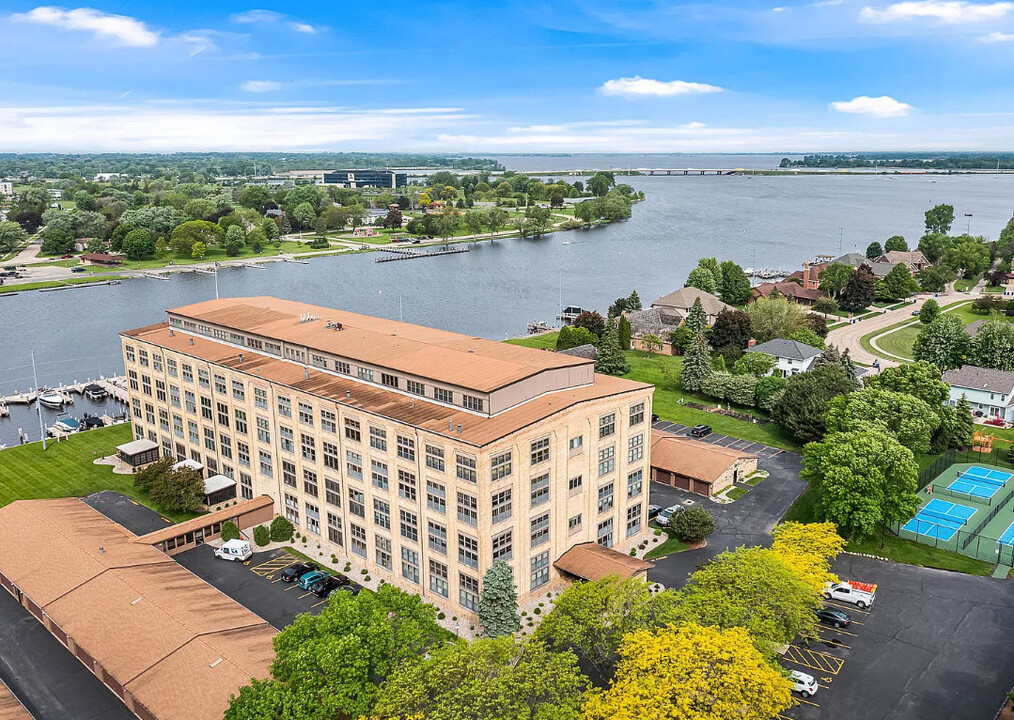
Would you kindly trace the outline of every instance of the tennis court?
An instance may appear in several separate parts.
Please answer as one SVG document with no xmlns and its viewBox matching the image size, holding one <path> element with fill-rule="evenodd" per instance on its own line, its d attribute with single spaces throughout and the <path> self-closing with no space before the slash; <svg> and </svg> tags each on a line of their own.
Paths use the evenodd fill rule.
<svg viewBox="0 0 1014 720">
<path fill-rule="evenodd" d="M 933 498 L 927 505 L 920 509 L 916 516 L 905 524 L 902 529 L 913 533 L 946 541 L 951 539 L 978 511 L 974 508 Z"/>
<path fill-rule="evenodd" d="M 951 492 L 983 499 L 991 499 L 1011 478 L 1013 474 L 972 465 L 945 488 Z"/>
<path fill-rule="evenodd" d="M 1014 522 L 1013 520 L 997 541 L 998 544 L 1010 547 L 1014 547 Z"/>
</svg>

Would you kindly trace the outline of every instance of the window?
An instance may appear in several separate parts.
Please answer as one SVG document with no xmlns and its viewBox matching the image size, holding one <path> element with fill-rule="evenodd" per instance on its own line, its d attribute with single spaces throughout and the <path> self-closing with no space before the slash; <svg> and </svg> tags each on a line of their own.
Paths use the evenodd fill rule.
<svg viewBox="0 0 1014 720">
<path fill-rule="evenodd" d="M 318 476 L 313 470 L 303 469 L 304 483 L 304 493 L 312 497 L 318 497 L 319 492 L 318 485 Z"/>
<path fill-rule="evenodd" d="M 168 375 L 175 378 L 178 377 L 178 368 L 176 359 L 169 358 L 166 362 Z"/>
<path fill-rule="evenodd" d="M 283 484 L 295 488 L 297 484 L 296 475 L 296 467 L 293 462 L 283 459 L 281 463 Z"/>
<path fill-rule="evenodd" d="M 549 579 L 549 551 L 545 551 L 532 558 L 531 563 L 531 568 L 530 587 L 532 591 L 548 583 Z"/>
<path fill-rule="evenodd" d="M 168 432 L 170 428 L 169 421 L 169 415 L 168 411 L 160 408 L 158 411 L 159 417 L 159 425 L 161 430 Z"/>
<path fill-rule="evenodd" d="M 642 491 L 643 469 L 639 469 L 639 470 L 629 473 L 627 480 L 627 498 L 633 498 L 639 496 Z"/>
<path fill-rule="evenodd" d="M 475 458 L 460 455 L 456 455 L 456 474 L 458 478 L 474 484 L 477 482 L 476 463 Z"/>
<path fill-rule="evenodd" d="M 164 381 L 156 379 L 155 381 L 156 393 L 156 399 L 164 403 L 167 399 L 166 392 L 166 385 Z"/>
<path fill-rule="evenodd" d="M 192 444 L 200 444 L 200 439 L 198 431 L 198 426 L 196 422 L 188 420 L 188 431 L 189 439 Z"/>
<path fill-rule="evenodd" d="M 530 521 L 531 535 L 531 547 L 535 547 L 549 541 L 549 514 L 548 512 Z"/>
<path fill-rule="evenodd" d="M 393 567 L 393 563 L 391 543 L 389 539 L 376 534 L 375 538 L 376 556 L 377 564 L 390 571 Z"/>
<path fill-rule="evenodd" d="M 434 399 L 441 402 L 452 404 L 453 402 L 453 392 L 439 387 L 434 387 Z"/>
<path fill-rule="evenodd" d="M 346 375 L 351 375 L 351 370 L 350 366 L 348 362 L 340 361 L 335 361 L 335 370 L 339 373 Z"/>
<path fill-rule="evenodd" d="M 419 382 L 411 380 L 407 380 L 406 384 L 407 390 L 409 393 L 421 396 L 425 396 L 425 385 Z"/>
<path fill-rule="evenodd" d="M 359 379 L 369 382 L 374 382 L 374 370 L 360 366 L 357 369 Z"/>
<path fill-rule="evenodd" d="M 340 507 L 341 503 L 341 497 L 340 486 L 338 481 L 325 476 L 324 482 L 325 484 L 325 502 L 336 507 Z"/>
<path fill-rule="evenodd" d="M 477 526 L 477 498 L 461 492 L 457 492 L 457 510 L 458 520 L 465 523 L 473 526 Z"/>
<path fill-rule="evenodd" d="M 492 457 L 491 462 L 491 480 L 496 481 L 510 476 L 512 472 L 512 452 L 508 450 Z"/>
<path fill-rule="evenodd" d="M 337 515 L 329 512 L 327 513 L 328 529 L 328 537 L 329 541 L 343 547 L 343 538 L 341 526 L 341 518 Z"/>
<path fill-rule="evenodd" d="M 133 370 L 128 370 L 129 384 L 131 389 L 135 391 L 139 390 L 139 385 L 137 379 L 137 372 Z"/>
<path fill-rule="evenodd" d="M 484 408 L 484 399 L 475 396 L 464 395 L 462 397 L 462 405 L 465 409 L 482 412 Z"/>
<path fill-rule="evenodd" d="M 384 463 L 373 460 L 371 462 L 371 479 L 373 486 L 385 491 L 389 490 L 388 466 Z"/>
<path fill-rule="evenodd" d="M 285 494 L 284 498 L 285 512 L 285 516 L 289 521 L 295 525 L 299 525 L 299 504 L 297 498 L 291 495 Z"/>
<path fill-rule="evenodd" d="M 370 426 L 370 447 L 383 452 L 387 451 L 386 429 Z"/>
<path fill-rule="evenodd" d="M 150 397 L 152 394 L 151 379 L 145 375 L 141 375 L 142 388 L 142 392 Z"/>
<path fill-rule="evenodd" d="M 358 517 L 365 518 L 365 495 L 363 491 L 353 488 L 349 488 L 349 512 Z"/>
<path fill-rule="evenodd" d="M 245 391 L 243 382 L 239 380 L 232 380 L 231 382 L 232 392 L 234 399 L 240 401 L 245 401 Z"/>
<path fill-rule="evenodd" d="M 173 427 L 174 433 L 177 437 L 184 438 L 184 430 L 183 421 L 181 417 L 177 415 L 173 415 L 172 422 L 173 420 Z"/>
<path fill-rule="evenodd" d="M 179 387 L 171 386 L 169 388 L 169 397 L 171 405 L 176 408 L 181 408 L 181 399 Z"/>
<path fill-rule="evenodd" d="M 512 492 L 511 487 L 497 493 L 493 494 L 491 503 L 492 509 L 492 523 L 496 524 L 512 517 Z"/>
<path fill-rule="evenodd" d="M 319 535 L 320 533 L 320 520 L 318 506 L 308 503 L 305 504 L 306 518 L 306 529 L 310 532 Z"/>
<path fill-rule="evenodd" d="M 279 396 L 277 402 L 279 416 L 291 418 L 292 414 L 291 402 L 289 398 Z"/>
<path fill-rule="evenodd" d="M 123 347 L 125 348 L 125 353 L 127 361 L 133 363 L 136 359 L 134 348 L 131 346 L 127 345 Z"/>
<path fill-rule="evenodd" d="M 223 395 L 227 393 L 227 387 L 225 377 L 217 374 L 214 377 L 214 382 L 215 392 L 218 394 L 223 394 Z"/>
<path fill-rule="evenodd" d="M 240 481 L 241 495 L 244 500 L 249 500 L 253 498 L 252 478 L 249 474 L 240 472 Z"/>
<path fill-rule="evenodd" d="M 425 447 L 425 462 L 427 467 L 440 472 L 445 472 L 444 449 L 427 444 Z"/>
<path fill-rule="evenodd" d="M 627 522 L 626 526 L 627 530 L 627 537 L 637 534 L 641 528 L 641 504 L 639 503 L 627 508 Z"/>
<path fill-rule="evenodd" d="M 279 426 L 280 440 L 281 449 L 286 452 L 293 453 L 294 451 L 294 435 L 293 430 L 284 426 Z"/>
<path fill-rule="evenodd" d="M 430 589 L 443 597 L 447 598 L 449 593 L 448 576 L 448 570 L 446 565 L 437 561 L 431 559 L 429 562 L 429 581 Z"/>
<path fill-rule="evenodd" d="M 367 549 L 366 540 L 367 536 L 366 529 L 350 523 L 350 542 L 352 552 L 364 558 L 367 557 Z"/>
<path fill-rule="evenodd" d="M 531 465 L 535 465 L 550 460 L 550 440 L 548 436 L 531 443 L 530 450 L 530 459 Z"/>
<path fill-rule="evenodd" d="M 444 515 L 446 511 L 446 495 L 444 486 L 429 480 L 426 481 L 427 492 L 427 507 Z"/>
<path fill-rule="evenodd" d="M 316 461 L 316 454 L 315 437 L 301 433 L 301 455 L 303 459 L 314 462 Z"/>
<path fill-rule="evenodd" d="M 479 560 L 478 551 L 478 540 L 459 533 L 458 538 L 458 556 L 459 562 L 469 567 L 477 568 Z"/>
<path fill-rule="evenodd" d="M 571 454 L 578 454 L 583 451 L 583 436 L 578 436 L 570 439 L 569 442 L 569 450 Z"/>
<path fill-rule="evenodd" d="M 402 537 L 414 542 L 418 542 L 418 520 L 417 515 L 404 509 L 399 509 L 400 525 L 400 532 Z"/>
<path fill-rule="evenodd" d="M 311 361 L 314 366 L 320 368 L 327 369 L 327 359 L 321 355 L 315 354 L 311 354 Z"/>
<path fill-rule="evenodd" d="M 386 386 L 394 388 L 399 388 L 399 378 L 394 375 L 386 373 L 381 373 L 381 383 Z"/>
<path fill-rule="evenodd" d="M 462 606 L 473 611 L 478 610 L 479 596 L 479 584 L 478 580 L 462 573 L 459 573 L 459 601 Z"/>
<path fill-rule="evenodd" d="M 613 524 L 612 517 L 598 524 L 597 541 L 600 544 L 606 547 L 611 547 L 613 538 L 612 534 Z"/>
<path fill-rule="evenodd" d="M 148 367 L 149 365 L 148 352 L 141 348 L 138 352 L 139 360 L 139 364 L 144 367 Z"/>
<path fill-rule="evenodd" d="M 249 445 L 241 441 L 237 441 L 237 450 L 238 460 L 241 465 L 248 467 L 250 466 L 250 454 Z"/>
<path fill-rule="evenodd" d="M 255 407 L 262 409 L 267 409 L 268 405 L 266 390 L 261 388 L 254 388 L 254 395 Z"/>
<path fill-rule="evenodd" d="M 614 502 L 614 484 L 611 482 L 598 489 L 598 512 L 603 512 L 612 509 Z"/>
<path fill-rule="evenodd" d="M 531 480 L 531 507 L 536 507 L 548 501 L 549 499 L 549 473 L 546 473 Z"/>
<path fill-rule="evenodd" d="M 615 413 L 611 413 L 603 416 L 599 419 L 599 438 L 601 439 L 614 434 L 615 430 Z"/>
<path fill-rule="evenodd" d="M 427 524 L 428 530 L 428 547 L 436 552 L 446 556 L 447 554 L 447 533 L 445 527 L 429 520 Z"/>
<path fill-rule="evenodd" d="M 361 442 L 361 432 L 360 423 L 358 420 L 351 418 L 345 418 L 344 423 L 344 430 L 345 438 L 352 441 L 357 442 Z"/>
<path fill-rule="evenodd" d="M 269 423 L 266 419 L 258 417 L 256 420 L 258 440 L 263 443 L 268 444 L 271 442 L 269 428 Z"/>
<path fill-rule="evenodd" d="M 416 479 L 413 473 L 400 469 L 398 471 L 398 488 L 399 496 L 408 500 L 415 501 L 417 496 L 416 487 Z"/>
<path fill-rule="evenodd" d="M 183 380 L 192 384 L 193 382 L 193 371 L 192 366 L 187 364 L 182 364 L 182 376 Z"/>
<path fill-rule="evenodd" d="M 570 494 L 577 494 L 581 492 L 583 488 L 583 480 L 582 476 L 578 475 L 569 479 L 568 486 Z"/>
<path fill-rule="evenodd" d="M 630 407 L 629 414 L 629 425 L 634 426 L 640 424 L 644 419 L 645 402 L 640 402 Z"/>
<path fill-rule="evenodd" d="M 163 368 L 163 359 L 161 355 L 152 355 L 152 364 L 154 371 L 158 372 L 162 372 Z"/>
<path fill-rule="evenodd" d="M 336 414 L 332 411 L 322 409 L 320 412 L 321 426 L 322 430 L 329 433 L 336 433 Z"/>
<path fill-rule="evenodd" d="M 312 406 L 299 401 L 298 406 L 299 422 L 305 425 L 312 427 L 314 423 L 314 415 Z"/>
<path fill-rule="evenodd" d="M 208 397 L 201 396 L 200 400 L 201 402 L 201 414 L 203 418 L 209 421 L 213 419 L 212 402 L 210 398 Z"/>
<path fill-rule="evenodd" d="M 614 470 L 615 466 L 615 446 L 610 446 L 599 451 L 599 476 L 603 476 L 608 474 Z"/>
<path fill-rule="evenodd" d="M 210 379 L 208 370 L 204 369 L 198 369 L 198 385 L 202 388 L 210 389 Z"/>
<path fill-rule="evenodd" d="M 408 461 L 415 462 L 415 443 L 413 439 L 397 435 L 397 456 Z"/>
<path fill-rule="evenodd" d="M 582 527 L 582 514 L 578 514 L 568 519 L 568 534 L 574 534 L 580 531 Z"/>
<path fill-rule="evenodd" d="M 643 434 L 639 434 L 628 439 L 628 462 L 632 463 L 640 460 L 643 456 Z"/>
<path fill-rule="evenodd" d="M 351 451 L 346 451 L 347 467 L 347 473 L 348 477 L 358 480 L 363 480 L 362 456 L 358 453 L 355 453 Z"/>
<path fill-rule="evenodd" d="M 203 428 L 204 440 L 205 449 L 206 448 L 214 453 L 216 449 L 216 440 L 215 433 L 213 428 Z"/>
<path fill-rule="evenodd" d="M 512 531 L 508 530 L 493 537 L 492 542 L 492 558 L 495 563 L 498 560 L 509 561 L 512 557 Z"/>
<path fill-rule="evenodd" d="M 216 404 L 217 416 L 217 420 L 219 424 L 226 428 L 228 428 L 230 424 L 229 408 L 226 404 L 219 402 Z"/>
<path fill-rule="evenodd" d="M 390 528 L 390 505 L 385 501 L 375 498 L 373 500 L 374 514 L 374 521 L 376 525 L 389 530 Z"/>
<path fill-rule="evenodd" d="M 341 465 L 339 450 L 337 445 L 326 441 L 322 441 L 323 464 L 327 467 L 335 470 L 339 470 Z"/>
<path fill-rule="evenodd" d="M 196 397 L 194 393 L 189 391 L 185 391 L 185 401 L 186 411 L 189 413 L 196 413 Z"/>
<path fill-rule="evenodd" d="M 245 435 L 248 433 L 247 418 L 246 412 L 242 410 L 236 409 L 234 411 L 235 425 L 237 433 Z"/>
</svg>

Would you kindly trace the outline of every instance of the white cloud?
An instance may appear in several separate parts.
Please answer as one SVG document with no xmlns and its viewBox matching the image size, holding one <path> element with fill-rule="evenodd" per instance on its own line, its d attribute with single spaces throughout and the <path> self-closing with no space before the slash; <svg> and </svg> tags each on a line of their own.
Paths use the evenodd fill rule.
<svg viewBox="0 0 1014 720">
<path fill-rule="evenodd" d="M 910 105 L 899 101 L 889 96 L 872 97 L 860 96 L 848 101 L 840 101 L 832 102 L 831 106 L 834 110 L 845 113 L 869 115 L 880 117 L 900 117 L 905 116 L 914 108 Z"/>
<path fill-rule="evenodd" d="M 254 9 L 234 14 L 228 18 L 234 23 L 247 24 L 282 24 L 287 26 L 295 32 L 306 34 L 316 34 L 325 28 L 312 25 L 275 11 L 262 9 Z"/>
<path fill-rule="evenodd" d="M 281 88 L 281 83 L 275 81 L 257 80 L 249 80 L 241 84 L 241 89 L 247 92 L 259 93 L 270 92 L 278 90 Z"/>
<path fill-rule="evenodd" d="M 155 46 L 160 40 L 159 33 L 149 29 L 145 23 L 133 17 L 106 13 L 92 8 L 67 9 L 55 6 L 39 6 L 26 13 L 13 14 L 11 18 L 17 21 L 51 26 L 63 29 L 90 32 L 97 38 L 111 40 L 123 46 L 138 47 Z"/>
<path fill-rule="evenodd" d="M 705 83 L 689 82 L 677 80 L 669 81 L 662 81 L 635 76 L 633 77 L 615 79 L 606 81 L 598 90 L 604 95 L 633 97 L 638 96 L 670 97 L 682 95 L 703 94 L 723 92 L 723 88 Z"/>
<path fill-rule="evenodd" d="M 991 43 L 997 43 L 1010 42 L 1014 41 L 1014 34 L 1010 33 L 997 32 L 993 32 L 980 38 L 980 42 Z"/>
<path fill-rule="evenodd" d="M 309 24 L 301 22 L 294 22 L 296 21 L 290 23 L 290 27 L 294 30 L 301 33 L 310 34 L 317 34 L 317 29 L 313 26 Z"/>
<path fill-rule="evenodd" d="M 771 12 L 776 13 L 782 13 L 790 10 L 792 9 L 788 6 L 779 6 L 772 8 Z"/>
<path fill-rule="evenodd" d="M 964 0 L 914 0 L 892 4 L 880 10 L 869 6 L 862 8 L 860 15 L 863 19 L 873 22 L 882 23 L 922 19 L 931 19 L 950 24 L 978 22 L 1001 18 L 1014 8 L 1014 2 L 971 3 Z"/>
</svg>

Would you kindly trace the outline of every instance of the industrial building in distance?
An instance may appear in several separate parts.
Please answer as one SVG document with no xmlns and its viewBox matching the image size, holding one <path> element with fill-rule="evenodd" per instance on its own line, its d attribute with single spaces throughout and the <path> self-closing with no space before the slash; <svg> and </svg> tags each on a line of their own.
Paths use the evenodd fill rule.
<svg viewBox="0 0 1014 720">
<path fill-rule="evenodd" d="M 336 170 L 323 173 L 323 184 L 349 188 L 361 188 L 368 187 L 394 189 L 407 186 L 407 174 L 386 170 L 362 170 L 348 169 L 346 170 Z"/>
<path fill-rule="evenodd" d="M 121 334 L 128 380 L 134 438 L 156 442 L 164 455 L 201 462 L 207 473 L 236 478 L 243 499 L 266 495 L 276 501 L 278 511 L 322 547 L 324 557 L 355 558 L 376 575 L 458 615 L 475 616 L 483 573 L 498 559 L 511 564 L 521 602 L 577 577 L 602 574 L 611 557 L 620 575 L 644 573 L 649 564 L 630 567 L 630 557 L 614 549 L 589 555 L 588 543 L 627 550 L 646 534 L 652 386 L 596 373 L 590 360 L 269 297 L 212 300 L 168 311 L 168 321 Z"/>
</svg>

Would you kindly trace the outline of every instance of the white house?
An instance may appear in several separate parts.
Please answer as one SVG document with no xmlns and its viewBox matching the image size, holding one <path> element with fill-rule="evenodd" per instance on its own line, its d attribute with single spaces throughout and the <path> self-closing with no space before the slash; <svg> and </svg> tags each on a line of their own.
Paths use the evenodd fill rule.
<svg viewBox="0 0 1014 720">
<path fill-rule="evenodd" d="M 0 196 L 5 197 L 9 197 L 14 194 L 13 187 L 13 183 L 9 181 L 0 181 Z"/>
<path fill-rule="evenodd" d="M 1014 421 L 1014 372 L 1003 371 L 966 365 L 961 368 L 943 373 L 943 380 L 950 384 L 949 405 L 956 405 L 962 395 L 966 396 L 973 413 L 987 417 L 999 417 L 1007 421 Z"/>
<path fill-rule="evenodd" d="M 785 377 L 808 371 L 812 366 L 815 360 L 822 355 L 823 351 L 819 349 L 794 340 L 777 338 L 747 349 L 747 352 L 761 352 L 773 356 L 776 361 L 776 365 L 769 374 Z"/>
</svg>

